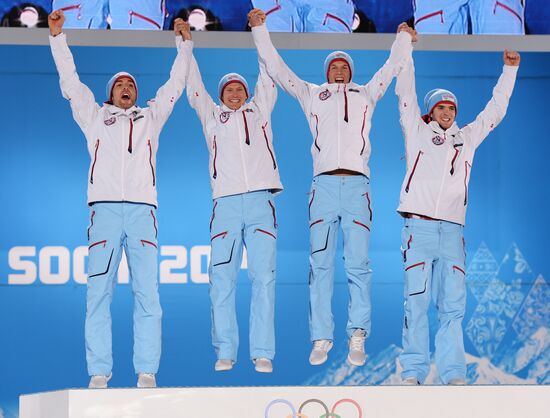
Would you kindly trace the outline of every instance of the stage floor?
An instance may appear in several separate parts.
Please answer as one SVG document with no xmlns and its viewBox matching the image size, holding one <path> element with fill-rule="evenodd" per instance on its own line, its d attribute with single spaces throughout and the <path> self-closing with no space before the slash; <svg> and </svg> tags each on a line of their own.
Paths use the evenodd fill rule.
<svg viewBox="0 0 550 418">
<path fill-rule="evenodd" d="M 516 385 L 476 386 L 322 386 L 278 387 L 199 387 L 140 389 L 133 388 L 96 390 L 74 389 L 25 395 L 20 396 L 20 418 L 128 418 L 132 417 L 163 418 L 183 417 L 188 418 L 354 418 L 495 418 L 550 418 L 550 386 Z"/>
</svg>

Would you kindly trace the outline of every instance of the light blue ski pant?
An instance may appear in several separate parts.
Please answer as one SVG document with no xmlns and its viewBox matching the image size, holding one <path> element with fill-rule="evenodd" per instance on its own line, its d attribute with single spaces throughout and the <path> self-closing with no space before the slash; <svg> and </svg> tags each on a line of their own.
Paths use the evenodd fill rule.
<svg viewBox="0 0 550 418">
<path fill-rule="evenodd" d="M 403 253 L 405 274 L 405 295 L 403 337 L 403 351 L 400 357 L 402 368 L 402 378 L 416 377 L 422 384 L 430 371 L 430 344 L 428 310 L 432 299 L 437 309 L 439 326 L 435 339 L 435 362 L 440 378 L 444 384 L 455 378 L 464 379 L 466 375 L 465 357 L 462 326 L 466 303 L 465 272 L 465 251 L 462 225 L 449 222 L 418 219 L 405 219 L 405 225 L 403 229 L 401 249 Z"/>
<path fill-rule="evenodd" d="M 112 350 L 111 304 L 123 247 L 126 253 L 134 298 L 133 328 L 134 334 L 134 351 L 133 362 L 136 373 L 157 373 L 161 352 L 161 322 L 162 312 L 159 299 L 157 278 L 158 264 L 156 211 L 154 207 L 146 204 L 124 203 L 95 203 L 90 209 L 90 226 L 88 230 L 89 253 L 88 260 L 87 305 L 85 328 L 86 354 L 89 375 L 108 375 L 113 367 Z"/>
<path fill-rule="evenodd" d="M 415 27 L 419 33 L 468 34 L 468 16 L 470 16 L 473 34 L 524 34 L 524 0 L 413 0 L 414 7 Z"/>
<path fill-rule="evenodd" d="M 222 197 L 215 199 L 210 227 L 211 231 L 211 258 L 209 271 L 212 324 L 212 341 L 218 359 L 237 360 L 239 339 L 235 303 L 235 296 L 237 277 L 241 263 L 244 244 L 247 251 L 248 272 L 252 285 L 252 293 L 250 310 L 249 331 L 250 359 L 263 358 L 273 359 L 275 354 L 274 307 L 275 297 L 275 275 L 277 223 L 273 196 L 271 192 L 264 190 Z"/>
<path fill-rule="evenodd" d="M 370 299 L 371 271 L 369 263 L 368 249 L 372 220 L 370 185 L 369 179 L 363 175 L 350 176 L 318 175 L 314 178 L 311 190 L 309 206 L 310 234 L 310 275 L 309 279 L 310 299 L 310 316 L 309 320 L 311 341 L 323 339 L 333 340 L 334 324 L 332 312 L 332 301 L 334 278 L 334 265 L 339 227 L 343 231 L 344 263 L 350 295 L 348 309 L 348 320 L 346 329 L 349 337 L 358 328 L 364 329 L 368 337 L 371 327 L 371 303 Z"/>
<path fill-rule="evenodd" d="M 109 22 L 111 29 L 138 29 L 145 30 L 152 29 L 161 30 L 163 26 L 165 14 L 165 0 L 53 0 L 52 10 L 63 9 L 66 18 L 65 27 L 72 29 L 106 29 Z M 110 15 L 110 22 L 106 19 Z"/>
<path fill-rule="evenodd" d="M 266 23 L 269 31 L 296 32 L 352 32 L 354 13 L 354 5 L 352 0 L 317 0 L 313 2 L 310 0 L 252 0 L 254 7 L 261 9 L 267 14 L 267 18 Z"/>
</svg>

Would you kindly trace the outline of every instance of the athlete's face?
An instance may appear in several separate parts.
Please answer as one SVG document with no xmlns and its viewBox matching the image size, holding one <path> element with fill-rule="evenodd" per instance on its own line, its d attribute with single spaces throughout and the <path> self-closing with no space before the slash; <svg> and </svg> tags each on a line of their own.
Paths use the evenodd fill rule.
<svg viewBox="0 0 550 418">
<path fill-rule="evenodd" d="M 244 87 L 241 83 L 237 82 L 232 82 L 225 86 L 222 95 L 222 102 L 229 108 L 233 110 L 237 110 L 245 103 L 247 96 L 246 91 Z"/>
<path fill-rule="evenodd" d="M 456 116 L 456 109 L 455 105 L 451 104 L 447 104 L 441 103 L 436 106 L 433 110 L 432 115 L 432 119 L 434 120 L 445 130 L 451 127 L 455 120 Z"/>
<path fill-rule="evenodd" d="M 328 83 L 349 83 L 351 78 L 351 71 L 347 62 L 343 61 L 335 61 L 330 64 L 328 72 Z"/>
<path fill-rule="evenodd" d="M 114 105 L 120 108 L 124 109 L 128 109 L 134 105 L 136 101 L 137 93 L 136 88 L 134 82 L 130 78 L 126 77 L 121 77 L 115 81 L 112 91 L 112 101 Z"/>
</svg>

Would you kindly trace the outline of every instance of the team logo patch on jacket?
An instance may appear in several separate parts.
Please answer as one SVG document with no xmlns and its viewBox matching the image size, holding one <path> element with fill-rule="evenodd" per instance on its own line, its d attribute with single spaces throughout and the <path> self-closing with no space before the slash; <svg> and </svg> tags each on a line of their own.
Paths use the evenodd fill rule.
<svg viewBox="0 0 550 418">
<path fill-rule="evenodd" d="M 224 124 L 229 120 L 231 112 L 222 112 L 220 115 L 220 122 Z"/>
<path fill-rule="evenodd" d="M 319 99 L 323 101 L 327 100 L 332 95 L 330 91 L 327 88 L 326 90 L 321 92 L 319 95 Z"/>
<path fill-rule="evenodd" d="M 432 138 L 432 142 L 436 145 L 440 145 L 444 143 L 445 142 L 445 138 L 440 136 L 441 135 L 437 135 L 433 137 Z"/>
<path fill-rule="evenodd" d="M 104 124 L 107 126 L 109 126 L 115 123 L 116 121 L 116 116 L 112 116 L 111 118 L 104 120 Z"/>
</svg>

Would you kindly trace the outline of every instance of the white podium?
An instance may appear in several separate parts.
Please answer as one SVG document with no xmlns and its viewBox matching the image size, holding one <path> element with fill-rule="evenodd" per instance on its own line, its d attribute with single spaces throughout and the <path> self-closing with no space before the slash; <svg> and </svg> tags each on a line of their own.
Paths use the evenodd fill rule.
<svg viewBox="0 0 550 418">
<path fill-rule="evenodd" d="M 20 418 L 228 418 L 437 418 L 550 418 L 550 386 L 518 385 L 476 386 L 347 386 L 329 387 L 323 386 L 279 387 L 203 387 L 140 389 L 133 388 L 96 390 L 73 389 L 20 396 Z"/>
</svg>

